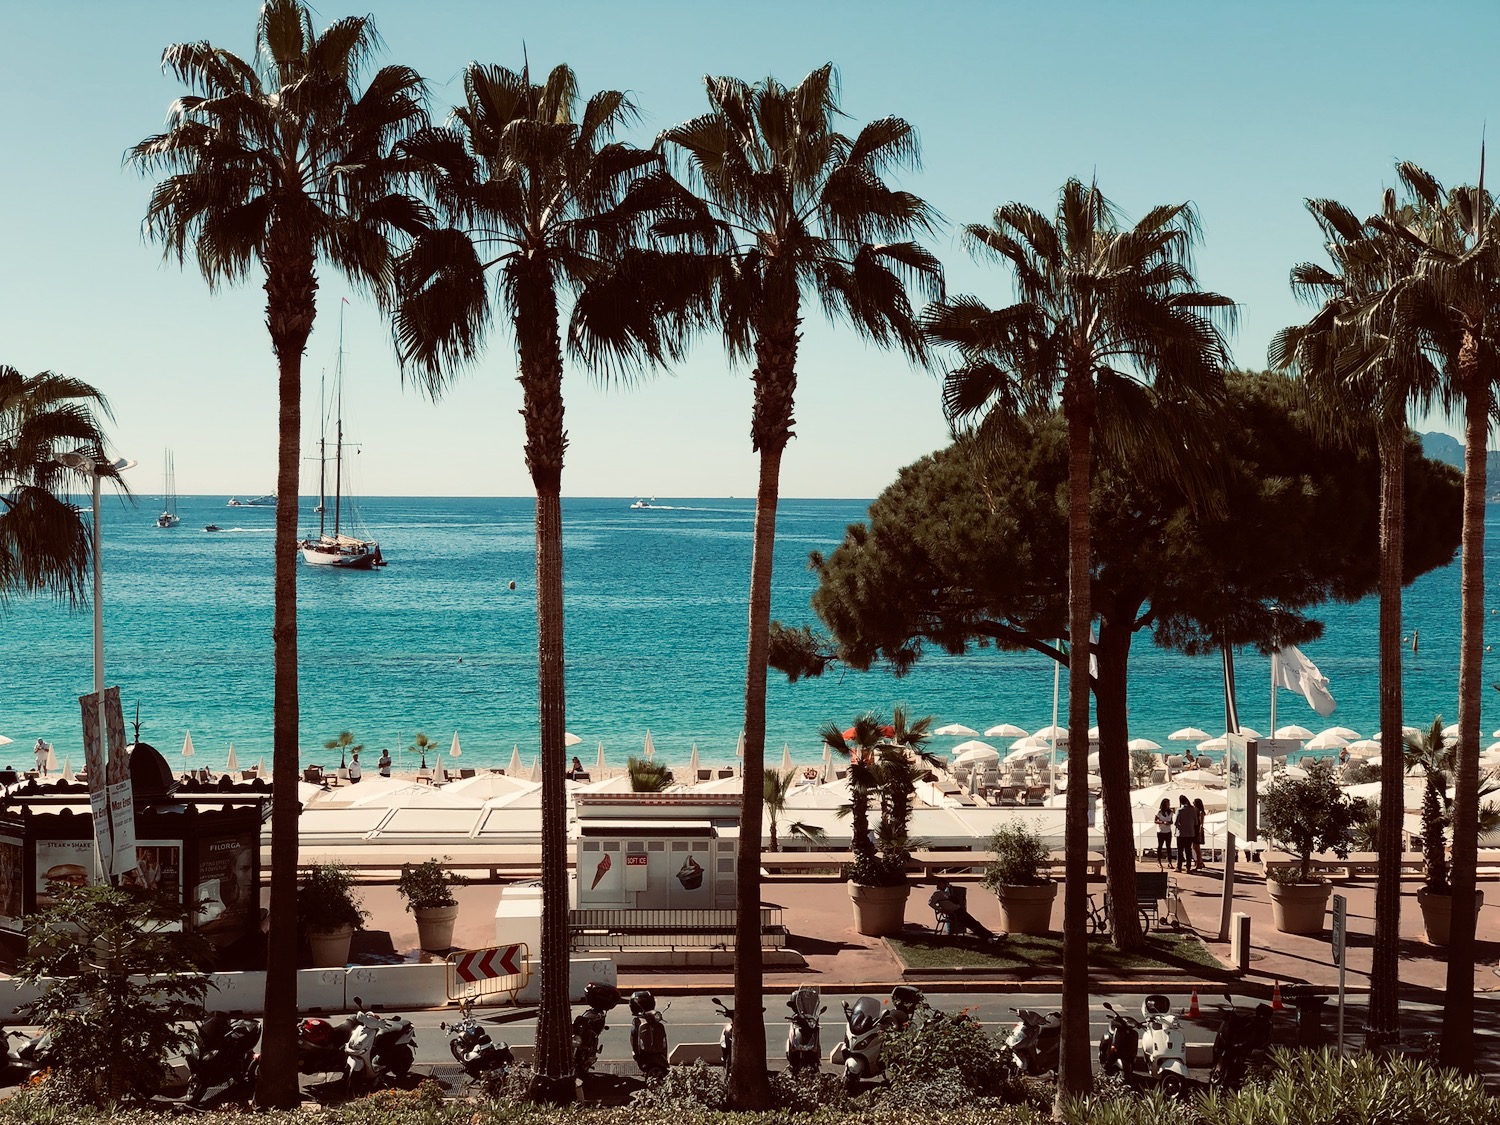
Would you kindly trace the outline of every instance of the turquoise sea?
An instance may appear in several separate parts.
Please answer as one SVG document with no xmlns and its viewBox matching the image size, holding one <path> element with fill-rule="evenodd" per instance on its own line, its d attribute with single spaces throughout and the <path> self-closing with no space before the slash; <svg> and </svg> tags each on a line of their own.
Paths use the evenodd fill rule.
<svg viewBox="0 0 1500 1125">
<path fill-rule="evenodd" d="M 302 568 L 299 577 L 303 760 L 327 761 L 322 743 L 347 728 L 369 748 L 406 747 L 420 729 L 446 749 L 458 732 L 464 766 L 505 765 L 516 745 L 528 765 L 537 751 L 532 501 L 528 498 L 378 498 L 362 501 L 363 522 L 380 538 L 389 567 L 369 574 Z M 695 741 L 703 763 L 731 763 L 740 728 L 753 500 L 661 498 L 651 510 L 632 510 L 629 499 L 568 499 L 564 503 L 569 729 L 584 740 L 574 751 L 590 766 L 601 741 L 612 764 L 640 751 L 649 729 L 660 760 L 684 764 Z M 271 752 L 271 508 L 226 508 L 224 496 L 180 499 L 181 527 L 155 528 L 156 498 L 143 496 L 136 506 L 104 501 L 106 682 L 120 685 L 127 722 L 139 704 L 141 735 L 174 761 L 190 730 L 200 765 L 222 766 L 231 742 L 243 766 Z M 784 742 L 799 762 L 819 761 L 818 725 L 904 702 L 912 713 L 982 729 L 1006 721 L 1034 730 L 1052 722 L 1053 667 L 1041 657 L 981 650 L 957 658 L 932 653 L 903 681 L 883 672 L 834 674 L 793 685 L 773 674 L 769 695 L 767 759 L 777 762 Z M 92 689 L 92 616 L 45 599 L 19 599 L 0 609 L 0 731 L 16 743 L 0 749 L 0 763 L 25 764 L 38 735 L 80 762 L 79 695 Z M 1377 720 L 1376 603 L 1369 599 L 1354 606 L 1325 606 L 1326 637 L 1304 648 L 1328 678 L 1339 709 L 1325 722 L 1291 692 L 1280 692 L 1277 721 L 1318 729 L 1339 723 L 1369 735 Z M 1130 734 L 1162 741 L 1179 726 L 1223 729 L 1220 662 L 1163 652 L 1142 635 L 1134 644 Z M 1407 721 L 1456 718 L 1458 571 L 1457 562 L 1408 589 L 1404 617 L 1421 641 L 1407 663 Z M 808 551 L 833 549 L 867 500 L 785 500 L 780 509 L 774 614 L 790 624 L 810 620 Z M 1240 719 L 1268 733 L 1269 666 L 1257 653 L 1241 652 L 1237 661 Z M 1486 735 L 1500 718 L 1500 694 L 1486 692 Z M 1486 682 L 1500 681 L 1500 654 L 1490 654 Z M 1490 507 L 1490 543 L 1495 543 L 1500 508 Z M 1500 577 L 1491 552 L 1489 588 Z"/>
</svg>

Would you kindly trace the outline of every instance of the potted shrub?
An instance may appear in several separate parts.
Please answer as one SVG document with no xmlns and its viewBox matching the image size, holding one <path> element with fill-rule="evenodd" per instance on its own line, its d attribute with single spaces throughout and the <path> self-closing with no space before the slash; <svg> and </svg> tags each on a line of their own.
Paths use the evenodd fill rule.
<svg viewBox="0 0 1500 1125">
<path fill-rule="evenodd" d="M 459 906 L 450 888 L 467 884 L 468 879 L 444 868 L 437 859 L 429 859 L 418 864 L 404 863 L 397 884 L 398 894 L 406 901 L 406 909 L 413 913 L 417 923 L 420 948 L 425 951 L 444 952 L 452 948 L 452 937 Z"/>
<path fill-rule="evenodd" d="M 1446 946 L 1449 940 L 1452 896 L 1446 845 L 1447 799 L 1448 777 L 1456 763 L 1456 740 L 1445 739 L 1442 733 L 1442 717 L 1438 716 L 1426 733 L 1406 737 L 1405 758 L 1407 767 L 1421 767 L 1425 778 L 1421 815 L 1424 882 L 1417 895 L 1428 941 L 1433 945 Z M 1483 890 L 1476 887 L 1475 914 L 1483 905 Z"/>
<path fill-rule="evenodd" d="M 313 967 L 332 967 L 346 965 L 353 931 L 362 927 L 369 916 L 354 895 L 354 876 L 351 869 L 341 864 L 311 865 L 303 871 L 298 892 L 298 918 L 300 929 L 309 942 Z"/>
<path fill-rule="evenodd" d="M 1057 884 L 1050 876 L 1050 853 L 1039 835 L 1019 822 L 1000 826 L 992 835 L 989 846 L 995 857 L 986 867 L 982 884 L 999 899 L 1002 915 L 1002 928 L 1006 933 L 1043 934 L 1049 932 Z"/>
<path fill-rule="evenodd" d="M 1300 860 L 1296 868 L 1269 871 L 1267 881 L 1273 908 L 1273 919 L 1278 931 L 1299 934 L 1321 934 L 1331 889 L 1327 880 L 1311 871 L 1313 853 L 1329 851 L 1345 859 L 1354 840 L 1355 827 L 1365 816 L 1365 802 L 1351 799 L 1335 781 L 1331 764 L 1319 761 L 1306 765 L 1307 778 L 1281 778 L 1266 790 L 1261 800 L 1260 821 L 1263 830 Z"/>
</svg>

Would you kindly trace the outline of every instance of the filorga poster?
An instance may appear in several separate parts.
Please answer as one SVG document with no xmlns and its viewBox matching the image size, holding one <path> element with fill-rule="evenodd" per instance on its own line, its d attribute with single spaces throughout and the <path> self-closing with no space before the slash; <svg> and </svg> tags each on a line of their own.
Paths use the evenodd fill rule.
<svg viewBox="0 0 1500 1125">
<path fill-rule="evenodd" d="M 256 879 L 260 834 L 252 832 L 231 836 L 206 838 L 200 843 L 198 881 L 193 890 L 195 929 L 220 946 L 234 943 L 259 916 L 259 895 Z"/>
</svg>

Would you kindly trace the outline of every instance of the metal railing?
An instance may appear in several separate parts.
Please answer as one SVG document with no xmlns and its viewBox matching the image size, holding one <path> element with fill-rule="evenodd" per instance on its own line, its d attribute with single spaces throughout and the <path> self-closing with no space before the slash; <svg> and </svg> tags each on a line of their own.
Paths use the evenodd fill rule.
<svg viewBox="0 0 1500 1125">
<path fill-rule="evenodd" d="M 570 939 L 573 950 L 660 948 L 730 948 L 734 945 L 735 910 L 731 908 L 707 909 L 668 908 L 642 909 L 616 908 L 590 908 L 570 911 Z M 780 907 L 763 907 L 760 911 L 763 948 L 785 947 L 787 936 Z"/>
</svg>

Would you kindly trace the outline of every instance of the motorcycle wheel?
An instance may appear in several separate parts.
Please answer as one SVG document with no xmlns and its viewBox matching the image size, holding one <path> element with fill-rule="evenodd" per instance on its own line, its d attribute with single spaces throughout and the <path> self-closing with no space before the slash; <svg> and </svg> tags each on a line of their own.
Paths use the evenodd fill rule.
<svg viewBox="0 0 1500 1125">
<path fill-rule="evenodd" d="M 193 1080 L 188 1083 L 186 1094 L 186 1104 L 190 1106 L 197 1106 L 200 1101 L 206 1092 L 206 1086 L 196 1080 Z"/>
<path fill-rule="evenodd" d="M 590 1071 L 597 1057 L 597 1053 L 591 1054 L 580 1046 L 575 1052 L 574 1061 L 574 1068 L 575 1078 L 582 1080 Z"/>
<path fill-rule="evenodd" d="M 1169 1099 L 1177 1099 L 1183 1095 L 1185 1088 L 1183 1078 L 1175 1072 L 1167 1071 L 1160 1076 L 1159 1087 L 1164 1096 Z"/>
<path fill-rule="evenodd" d="M 857 1066 L 846 1064 L 843 1074 L 843 1088 L 845 1093 L 852 1096 L 857 1092 L 860 1085 L 860 1076 Z"/>
<path fill-rule="evenodd" d="M 464 1051 L 461 1045 L 457 1039 L 450 1039 L 449 1042 L 450 1051 L 456 1061 L 463 1065 L 465 1064 Z"/>
<path fill-rule="evenodd" d="M 640 1066 L 641 1071 L 648 1079 L 657 1080 L 664 1078 L 668 1072 L 669 1068 L 666 1056 L 653 1053 L 642 1060 Z"/>
</svg>

